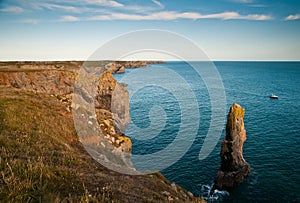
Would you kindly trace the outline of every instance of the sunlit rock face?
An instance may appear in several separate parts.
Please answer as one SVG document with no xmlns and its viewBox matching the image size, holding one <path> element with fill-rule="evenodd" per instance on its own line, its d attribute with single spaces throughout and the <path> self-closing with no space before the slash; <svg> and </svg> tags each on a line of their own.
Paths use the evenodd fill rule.
<svg viewBox="0 0 300 203">
<path fill-rule="evenodd" d="M 129 95 L 128 90 L 116 81 L 110 71 L 107 71 L 101 75 L 97 86 L 97 90 L 95 100 L 95 108 L 98 122 L 103 133 L 105 138 L 113 145 L 117 148 L 119 152 L 131 152 L 132 146 L 131 140 L 125 136 L 125 130 L 130 121 Z"/>
<path fill-rule="evenodd" d="M 218 171 L 217 176 L 215 180 L 214 189 L 219 189 L 219 190 L 231 188 L 236 184 L 241 183 L 248 175 L 250 171 L 250 166 L 243 157 L 243 144 L 246 139 L 246 131 L 244 127 L 244 116 L 245 110 L 238 104 L 233 104 L 231 107 L 227 117 L 226 131 L 226 135 L 222 143 L 220 155 L 221 157 L 221 165 Z"/>
</svg>

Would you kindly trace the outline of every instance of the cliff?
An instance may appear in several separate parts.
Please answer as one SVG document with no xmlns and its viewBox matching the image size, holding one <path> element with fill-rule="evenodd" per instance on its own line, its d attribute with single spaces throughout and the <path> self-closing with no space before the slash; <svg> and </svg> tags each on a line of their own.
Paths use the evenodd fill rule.
<svg viewBox="0 0 300 203">
<path fill-rule="evenodd" d="M 71 110 L 71 99 L 74 95 L 75 80 L 78 79 L 78 74 L 81 66 L 86 66 L 88 72 L 99 73 L 100 77 L 96 75 L 81 79 L 82 84 L 77 85 L 77 91 L 75 95 L 83 98 L 77 103 L 87 102 L 91 106 L 95 105 L 96 117 L 98 123 L 102 131 L 103 135 L 114 148 L 112 149 L 118 154 L 126 153 L 131 153 L 132 144 L 129 138 L 125 136 L 125 130 L 130 121 L 129 110 L 129 97 L 127 89 L 117 82 L 113 77 L 112 73 L 120 73 L 121 68 L 124 73 L 125 68 L 131 68 L 144 67 L 149 63 L 156 63 L 153 61 L 119 61 L 115 62 L 101 61 L 91 61 L 87 62 L 10 62 L 0 62 L 0 86 L 9 86 L 28 91 L 32 91 L 38 93 L 44 93 L 52 95 L 63 101 L 67 102 L 69 105 L 68 109 Z M 89 136 L 80 141 L 87 142 L 91 143 L 92 138 Z M 92 84 L 96 84 L 97 88 L 95 93 L 91 92 Z M 100 142 L 100 138 L 93 137 L 94 142 Z M 92 114 L 91 109 L 89 109 L 89 114 Z"/>
<path fill-rule="evenodd" d="M 78 137 L 74 124 L 72 111 L 70 111 L 71 101 L 73 97 L 75 80 L 78 76 L 78 65 L 73 67 L 74 63 L 63 62 L 64 66 L 58 70 L 56 66 L 58 62 L 44 62 L 48 66 L 39 70 L 40 63 L 19 62 L 27 65 L 27 68 L 15 67 L 14 62 L 10 62 L 2 69 L 0 68 L 0 157 L 0 201 L 12 201 L 19 202 L 30 201 L 53 202 L 67 201 L 74 202 L 86 201 L 101 202 L 202 202 L 191 194 L 178 186 L 169 182 L 159 173 L 147 175 L 133 176 L 121 174 L 110 170 L 102 166 L 88 155 Z M 91 115 L 86 117 L 97 120 L 96 124 L 102 131 L 108 143 L 119 152 L 130 153 L 132 147 L 130 139 L 124 135 L 126 126 L 129 122 L 129 114 L 128 93 L 125 87 L 117 83 L 109 71 L 101 75 L 96 81 L 95 99 L 90 101 L 89 94 L 84 94 L 84 99 L 95 104 L 96 118 Z M 91 137 L 84 142 L 91 143 L 100 142 L 99 137 Z M 117 92 L 116 103 L 111 102 L 115 92 Z M 82 92 L 91 93 L 88 89 L 81 89 Z M 72 108 L 84 109 L 84 106 L 76 106 Z"/>
<path fill-rule="evenodd" d="M 83 63 L 83 61 L 21 61 L 1 62 L 0 60 L 0 71 L 8 71 L 13 72 L 26 71 L 39 70 L 37 71 L 48 70 L 56 70 L 71 71 L 75 71 L 79 70 L 79 69 Z"/>
<path fill-rule="evenodd" d="M 97 90 L 95 100 L 95 106 L 97 118 L 99 124 L 104 135 L 108 141 L 116 147 L 115 151 L 126 152 L 131 153 L 132 148 L 132 144 L 130 139 L 125 136 L 125 130 L 130 121 L 129 106 L 129 94 L 126 88 L 121 85 L 114 79 L 112 74 L 108 70 L 101 75 L 97 86 Z"/>
<path fill-rule="evenodd" d="M 0 72 L 0 86 L 11 86 L 20 89 L 26 90 L 43 93 L 61 95 L 72 94 L 73 90 L 76 74 L 73 72 L 57 70 L 50 70 L 49 69 L 42 71 L 38 70 L 14 71 Z"/>
<path fill-rule="evenodd" d="M 246 139 L 246 131 L 244 127 L 244 116 L 245 110 L 238 104 L 233 104 L 231 107 L 227 117 L 226 131 L 226 135 L 222 143 L 220 155 L 221 159 L 221 165 L 218 171 L 217 176 L 215 180 L 213 189 L 219 189 L 219 190 L 231 188 L 236 184 L 241 183 L 248 175 L 250 171 L 250 167 L 243 157 L 243 144 Z"/>
<path fill-rule="evenodd" d="M 138 68 L 145 67 L 149 64 L 158 64 L 165 63 L 162 61 L 116 61 L 114 62 L 109 63 L 106 65 L 106 69 L 113 73 L 124 73 L 126 68 Z"/>
<path fill-rule="evenodd" d="M 0 71 L 20 72 L 21 71 L 36 71 L 55 70 L 68 71 L 75 72 L 79 70 L 81 66 L 85 64 L 89 64 L 89 66 L 96 67 L 98 66 L 101 67 L 105 64 L 105 69 L 110 71 L 112 73 L 124 73 L 126 68 L 138 68 L 145 67 L 149 64 L 157 64 L 166 63 L 163 61 L 84 61 L 46 61 L 26 61 L 4 62 L 0 62 Z"/>
</svg>

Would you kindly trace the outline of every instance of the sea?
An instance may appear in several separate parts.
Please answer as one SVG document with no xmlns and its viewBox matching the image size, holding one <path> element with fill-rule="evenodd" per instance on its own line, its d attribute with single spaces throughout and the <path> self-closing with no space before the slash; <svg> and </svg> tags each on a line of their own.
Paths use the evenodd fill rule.
<svg viewBox="0 0 300 203">
<path fill-rule="evenodd" d="M 201 73 L 201 62 L 193 62 L 175 61 L 162 64 L 150 64 L 145 68 L 127 69 L 125 74 L 115 74 L 116 79 L 127 84 L 130 97 L 130 111 L 131 121 L 125 133 L 131 138 L 133 145 L 133 154 L 152 163 L 136 163 L 137 167 L 142 165 L 148 167 L 150 171 L 158 169 L 170 182 L 174 182 L 195 195 L 206 199 L 210 202 L 300 202 L 300 62 L 237 62 L 223 61 L 211 62 L 210 66 L 212 74 Z M 225 135 L 226 116 L 232 103 L 238 103 L 246 110 L 244 119 L 247 139 L 244 143 L 243 150 L 244 159 L 251 165 L 251 172 L 244 182 L 227 191 L 215 191 L 213 196 L 208 196 L 220 165 L 220 155 L 221 143 Z M 208 135 L 212 138 L 209 144 L 209 152 L 205 158 L 198 157 Z M 225 94 L 212 95 L 210 89 L 217 89 Z M 268 98 L 272 94 L 278 95 L 278 99 Z M 149 161 L 148 155 L 157 154 Z M 219 128 L 215 132 L 210 128 Z M 168 149 L 169 153 L 164 153 L 164 149 Z M 218 116 L 217 121 L 212 118 Z M 154 158 L 161 155 L 161 159 Z M 212 124 L 215 121 L 219 123 Z M 212 130 L 212 134 L 208 133 Z"/>
</svg>

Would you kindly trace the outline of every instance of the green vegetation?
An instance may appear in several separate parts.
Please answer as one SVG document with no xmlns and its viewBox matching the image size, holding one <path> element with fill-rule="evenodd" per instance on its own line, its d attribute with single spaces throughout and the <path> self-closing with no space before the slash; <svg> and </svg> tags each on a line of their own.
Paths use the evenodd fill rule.
<svg viewBox="0 0 300 203">
<path fill-rule="evenodd" d="M 0 164 L 0 200 L 6 202 L 32 202 L 79 201 L 92 200 L 97 198 L 90 194 L 88 190 L 85 186 L 85 182 L 81 180 L 79 167 L 88 169 L 90 167 L 87 158 L 80 156 L 80 145 L 75 136 L 75 130 L 72 126 L 72 118 L 67 116 L 63 106 L 53 98 L 29 93 L 23 93 L 10 89 L 6 89 L 5 93 L 1 88 L 0 111 L 0 145 L 1 149 Z M 99 200 L 104 201 L 107 195 L 103 193 Z"/>
<path fill-rule="evenodd" d="M 78 140 L 73 123 L 72 115 L 66 110 L 67 104 L 61 102 L 55 97 L 48 95 L 31 93 L 8 87 L 0 87 L 0 202 L 168 202 L 171 198 L 173 202 L 183 202 L 189 199 L 186 192 L 177 185 L 177 191 L 171 187 L 169 182 L 159 173 L 142 176 L 132 176 L 120 174 L 107 169 L 95 161 L 87 154 Z M 194 198 L 193 201 L 199 201 Z"/>
</svg>

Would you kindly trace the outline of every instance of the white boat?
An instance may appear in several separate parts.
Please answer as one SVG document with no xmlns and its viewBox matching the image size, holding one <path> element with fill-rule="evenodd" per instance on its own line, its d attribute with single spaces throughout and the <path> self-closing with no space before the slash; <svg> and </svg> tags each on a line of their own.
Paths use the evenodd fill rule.
<svg viewBox="0 0 300 203">
<path fill-rule="evenodd" d="M 269 97 L 272 99 L 278 99 L 278 96 L 274 94 L 273 94 Z"/>
</svg>

